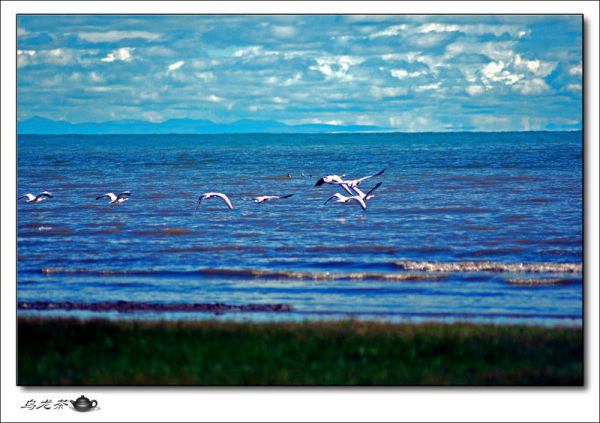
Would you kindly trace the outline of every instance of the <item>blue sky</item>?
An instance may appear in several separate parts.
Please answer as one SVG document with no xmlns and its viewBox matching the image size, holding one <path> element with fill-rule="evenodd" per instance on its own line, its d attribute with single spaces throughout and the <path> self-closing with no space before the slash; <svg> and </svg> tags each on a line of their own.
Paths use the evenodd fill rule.
<svg viewBox="0 0 600 423">
<path fill-rule="evenodd" d="M 17 117 L 20 121 L 36 115 L 74 123 L 129 119 L 159 122 L 173 118 L 205 119 L 226 123 L 241 119 L 269 119 L 291 124 L 315 123 L 376 125 L 406 131 L 582 129 L 582 21 L 579 15 L 272 15 L 21 15 L 17 17 Z"/>
</svg>

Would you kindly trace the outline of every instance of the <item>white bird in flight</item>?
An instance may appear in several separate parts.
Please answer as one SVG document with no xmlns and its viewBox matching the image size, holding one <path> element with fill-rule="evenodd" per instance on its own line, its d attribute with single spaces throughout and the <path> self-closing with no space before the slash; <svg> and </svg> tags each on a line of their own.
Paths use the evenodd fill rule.
<svg viewBox="0 0 600 423">
<path fill-rule="evenodd" d="M 256 203 L 263 203 L 271 200 L 276 199 L 290 198 L 294 194 L 288 194 L 290 195 L 280 196 L 272 195 L 258 196 L 253 198 L 252 200 Z"/>
<path fill-rule="evenodd" d="M 96 198 L 96 200 L 100 199 L 104 197 L 109 197 L 110 201 L 109 204 L 118 204 L 126 201 L 130 199 L 126 197 L 131 195 L 131 191 L 125 191 L 117 195 L 111 192 L 112 193 L 107 193 L 103 195 Z"/>
<path fill-rule="evenodd" d="M 30 203 L 31 202 L 37 203 L 45 200 L 48 198 L 52 198 L 53 196 L 50 192 L 46 191 L 45 191 L 35 196 L 30 193 L 28 193 L 18 198 L 19 199 L 27 197 L 28 199 L 26 202 Z"/>
<path fill-rule="evenodd" d="M 341 179 L 346 175 L 344 174 L 340 174 L 342 175 L 328 175 L 321 178 L 316 182 L 315 186 L 320 186 L 325 183 L 330 183 L 328 184 L 335 183 L 340 183 L 344 180 Z"/>
<path fill-rule="evenodd" d="M 214 197 L 218 197 L 222 199 L 227 205 L 229 209 L 233 209 L 233 207 L 230 200 L 229 199 L 225 194 L 216 192 L 208 192 L 210 193 L 205 193 L 200 196 L 195 210 L 197 210 L 200 204 L 203 199 L 209 199 Z"/>
<path fill-rule="evenodd" d="M 339 182 L 333 182 L 331 183 L 343 185 L 342 184 L 346 185 L 350 188 L 353 189 L 359 186 L 361 182 L 367 179 L 378 176 L 384 173 L 386 169 L 383 169 L 383 170 L 375 174 L 352 180 L 343 180 Z"/>
<path fill-rule="evenodd" d="M 357 193 L 357 195 L 347 196 L 341 195 L 343 194 L 336 193 L 327 200 L 326 200 L 324 204 L 327 204 L 331 199 L 336 198 L 336 203 L 348 203 L 352 201 L 358 202 L 362 209 L 365 210 L 366 208 L 366 201 L 370 199 L 375 197 L 375 195 L 371 193 L 376 190 L 382 183 L 380 182 L 374 187 L 369 191 L 366 194 L 357 187 L 353 188 Z"/>
<path fill-rule="evenodd" d="M 352 180 L 346 180 L 342 179 L 346 174 L 338 175 L 328 175 L 318 180 L 315 186 L 319 186 L 325 183 L 332 184 L 336 184 L 340 186 L 348 193 L 352 196 L 356 195 L 352 190 L 360 185 L 361 182 L 365 180 L 373 177 L 378 176 L 385 172 L 385 168 L 383 170 L 375 174 Z"/>
</svg>

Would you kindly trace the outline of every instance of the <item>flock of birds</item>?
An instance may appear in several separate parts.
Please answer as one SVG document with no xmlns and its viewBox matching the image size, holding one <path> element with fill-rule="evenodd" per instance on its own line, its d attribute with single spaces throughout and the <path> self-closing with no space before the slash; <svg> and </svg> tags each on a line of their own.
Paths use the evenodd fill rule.
<svg viewBox="0 0 600 423">
<path fill-rule="evenodd" d="M 384 173 L 385 169 L 375 174 L 365 176 L 361 178 L 350 180 L 342 179 L 347 175 L 328 175 L 321 178 L 314 185 L 318 187 L 324 184 L 336 185 L 342 188 L 348 195 L 337 193 L 327 199 L 324 204 L 335 198 L 337 203 L 350 203 L 355 202 L 360 205 L 363 210 L 367 209 L 366 201 L 376 196 L 372 193 L 381 186 L 381 182 L 377 184 L 365 194 L 359 187 L 363 181 L 380 175 Z M 214 198 L 218 198 L 222 199 L 229 209 L 233 209 L 233 205 L 226 194 L 219 192 L 208 192 L 202 194 L 199 198 L 195 210 L 197 210 L 203 200 Z M 131 191 L 124 191 L 117 195 L 111 192 L 96 197 L 96 201 L 107 196 L 110 204 L 118 204 L 127 201 L 131 195 Z M 27 203 L 38 203 L 54 196 L 49 192 L 45 191 L 35 196 L 29 193 L 18 198 L 18 199 L 27 198 Z M 277 199 L 284 199 L 292 197 L 294 194 L 282 195 L 284 196 L 272 195 L 265 195 L 252 198 L 252 201 L 258 204 Z"/>
</svg>

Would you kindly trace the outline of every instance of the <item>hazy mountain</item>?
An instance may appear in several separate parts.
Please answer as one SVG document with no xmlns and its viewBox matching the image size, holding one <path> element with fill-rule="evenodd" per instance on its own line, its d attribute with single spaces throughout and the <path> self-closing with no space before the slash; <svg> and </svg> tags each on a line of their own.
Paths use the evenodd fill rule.
<svg viewBox="0 0 600 423">
<path fill-rule="evenodd" d="M 79 123 L 75 124 L 64 121 L 56 121 L 37 116 L 18 122 L 16 131 L 20 134 L 168 134 L 206 134 L 229 133 L 316 133 L 339 132 L 362 132 L 385 131 L 390 128 L 361 125 L 338 125 L 318 124 L 288 125 L 274 120 L 258 120 L 244 119 L 226 124 L 213 122 L 209 120 L 181 119 L 172 119 L 159 123 L 137 120 L 119 120 L 96 123 Z"/>
</svg>

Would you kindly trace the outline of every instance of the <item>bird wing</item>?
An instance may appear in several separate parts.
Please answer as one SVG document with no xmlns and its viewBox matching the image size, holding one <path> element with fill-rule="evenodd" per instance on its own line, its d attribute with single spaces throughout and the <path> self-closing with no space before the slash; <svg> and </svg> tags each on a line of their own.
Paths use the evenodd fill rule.
<svg viewBox="0 0 600 423">
<path fill-rule="evenodd" d="M 355 196 L 352 197 L 351 196 L 349 200 L 353 200 L 359 203 L 363 210 L 366 209 L 366 205 L 364 201 L 360 198 Z"/>
<path fill-rule="evenodd" d="M 24 195 L 18 198 L 18 199 L 27 198 L 29 199 L 27 200 L 32 200 L 36 198 L 36 197 L 31 194 L 32 193 L 28 193 Z"/>
<path fill-rule="evenodd" d="M 109 197 L 111 201 L 111 202 L 116 200 L 117 197 L 116 197 L 114 193 L 107 193 L 103 195 L 96 198 L 96 200 L 100 199 L 104 197 Z"/>
<path fill-rule="evenodd" d="M 278 197 L 280 198 L 289 198 L 293 196 L 295 194 L 290 194 L 288 195 Z"/>
<path fill-rule="evenodd" d="M 382 183 L 380 182 L 369 191 L 367 193 L 363 198 L 366 200 L 367 197 L 374 191 L 382 185 Z M 355 189 L 356 191 L 356 188 Z"/>
<path fill-rule="evenodd" d="M 52 198 L 53 196 L 50 192 L 46 191 L 45 191 L 41 193 L 35 198 L 38 198 L 42 196 L 46 196 L 47 197 Z"/>
<path fill-rule="evenodd" d="M 383 170 L 375 174 L 366 176 L 355 180 L 353 182 L 357 185 L 364 180 L 377 176 L 378 176 L 384 173 L 386 169 L 383 169 Z"/>
<path fill-rule="evenodd" d="M 219 197 L 224 200 L 227 205 L 230 209 L 233 209 L 233 207 L 229 199 L 225 194 L 219 193 L 215 193 L 214 195 Z"/>
<path fill-rule="evenodd" d="M 131 194 L 131 192 L 129 191 L 125 191 L 121 193 L 115 198 L 118 199 L 122 198 L 126 196 L 130 196 Z"/>
<path fill-rule="evenodd" d="M 332 196 L 325 201 L 324 205 L 332 199 L 335 198 L 337 198 L 336 195 L 334 195 Z"/>
<path fill-rule="evenodd" d="M 316 183 L 315 186 L 320 186 L 324 184 L 325 183 L 324 178 L 320 178 Z"/>
</svg>

